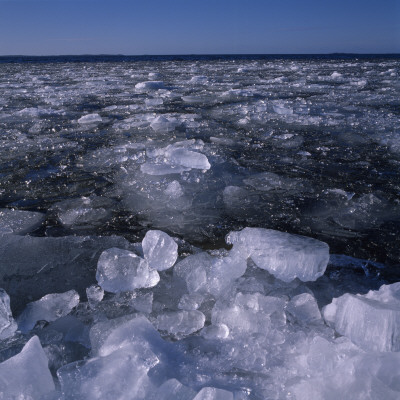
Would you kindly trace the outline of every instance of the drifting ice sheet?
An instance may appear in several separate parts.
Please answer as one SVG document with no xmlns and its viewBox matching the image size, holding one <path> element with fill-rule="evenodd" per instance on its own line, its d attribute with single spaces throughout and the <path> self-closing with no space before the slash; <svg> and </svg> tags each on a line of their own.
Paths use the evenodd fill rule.
<svg viewBox="0 0 400 400">
<path fill-rule="evenodd" d="M 40 226 L 44 220 L 44 214 L 36 212 L 8 209 L 0 209 L 0 235 L 6 233 L 18 234 L 22 235 L 30 232 L 34 230 Z"/>
</svg>

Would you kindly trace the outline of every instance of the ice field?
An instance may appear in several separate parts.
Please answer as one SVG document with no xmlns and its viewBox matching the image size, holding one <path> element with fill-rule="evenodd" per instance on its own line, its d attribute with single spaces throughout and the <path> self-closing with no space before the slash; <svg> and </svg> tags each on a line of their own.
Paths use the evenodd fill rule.
<svg viewBox="0 0 400 400">
<path fill-rule="evenodd" d="M 0 58 L 0 399 L 81 400 L 107 399 L 193 400 L 357 400 L 397 400 L 400 396 L 400 59 L 395 57 L 195 57 L 8 59 Z"/>
</svg>

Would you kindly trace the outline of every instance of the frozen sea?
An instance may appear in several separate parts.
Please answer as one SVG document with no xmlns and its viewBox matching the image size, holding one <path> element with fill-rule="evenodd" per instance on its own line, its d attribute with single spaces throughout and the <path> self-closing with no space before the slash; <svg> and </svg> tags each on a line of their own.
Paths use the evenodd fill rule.
<svg viewBox="0 0 400 400">
<path fill-rule="evenodd" d="M 0 399 L 146 399 L 219 400 L 400 399 L 400 85 L 400 56 L 338 55 L 325 56 L 106 56 L 0 57 L 0 307 Z"/>
</svg>

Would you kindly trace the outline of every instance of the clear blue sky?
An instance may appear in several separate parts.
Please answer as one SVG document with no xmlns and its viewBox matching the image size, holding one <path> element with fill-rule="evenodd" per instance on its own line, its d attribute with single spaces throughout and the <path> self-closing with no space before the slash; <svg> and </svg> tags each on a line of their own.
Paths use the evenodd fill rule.
<svg viewBox="0 0 400 400">
<path fill-rule="evenodd" d="M 376 53 L 400 52 L 400 0 L 208 0 L 10 0 L 0 0 L 0 55 L 114 54 L 202 54 L 225 53 L 320 53 L 343 52 Z"/>
</svg>

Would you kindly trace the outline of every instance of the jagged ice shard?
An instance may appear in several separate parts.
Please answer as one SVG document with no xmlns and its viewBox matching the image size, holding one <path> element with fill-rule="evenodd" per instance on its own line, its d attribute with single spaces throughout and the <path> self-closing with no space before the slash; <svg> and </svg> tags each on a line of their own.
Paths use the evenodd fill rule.
<svg viewBox="0 0 400 400">
<path fill-rule="evenodd" d="M 5 399 L 38 399 L 47 394 L 52 392 L 55 388 L 54 382 L 48 367 L 48 360 L 37 336 L 33 336 L 26 344 L 20 353 L 1 363 L 0 364 L 0 398 Z"/>
</svg>

